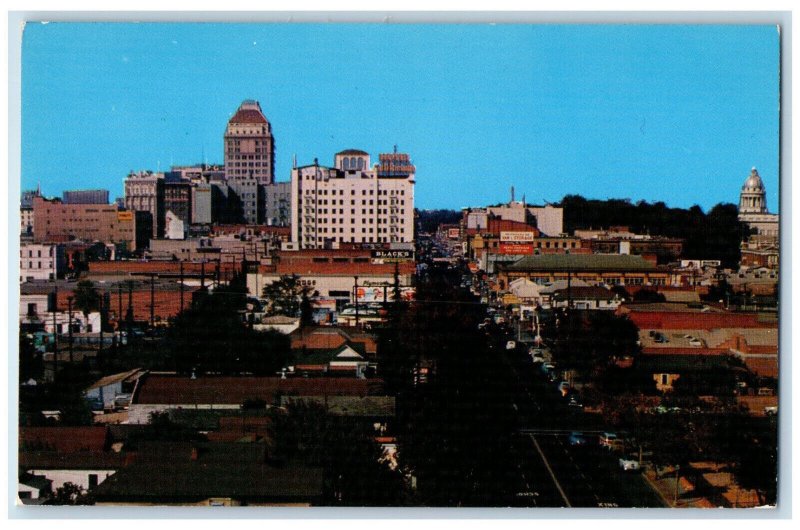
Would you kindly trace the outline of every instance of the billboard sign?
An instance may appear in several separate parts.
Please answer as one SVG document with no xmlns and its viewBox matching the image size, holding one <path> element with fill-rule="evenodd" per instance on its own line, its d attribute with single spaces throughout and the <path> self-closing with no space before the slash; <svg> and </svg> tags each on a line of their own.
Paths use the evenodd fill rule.
<svg viewBox="0 0 800 530">
<path fill-rule="evenodd" d="M 499 254 L 524 255 L 533 254 L 534 249 L 532 244 L 522 244 L 504 243 L 499 244 Z"/>
<path fill-rule="evenodd" d="M 503 242 L 517 243 L 521 242 L 526 243 L 533 242 L 534 238 L 534 232 L 506 231 L 501 231 L 500 236 L 500 241 Z"/>
<path fill-rule="evenodd" d="M 357 293 L 359 303 L 382 303 L 385 301 L 392 302 L 394 294 L 394 287 L 387 285 L 386 287 L 382 286 L 358 286 Z M 401 287 L 400 290 L 402 301 L 410 301 L 414 300 L 415 294 L 415 287 Z"/>
<path fill-rule="evenodd" d="M 448 237 L 451 239 L 458 239 L 460 235 L 460 229 L 456 228 L 452 228 L 448 229 Z"/>
</svg>

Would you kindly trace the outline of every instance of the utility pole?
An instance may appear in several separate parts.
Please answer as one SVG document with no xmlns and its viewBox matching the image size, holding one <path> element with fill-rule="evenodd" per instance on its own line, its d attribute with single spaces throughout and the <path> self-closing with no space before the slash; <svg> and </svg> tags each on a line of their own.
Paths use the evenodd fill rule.
<svg viewBox="0 0 800 530">
<path fill-rule="evenodd" d="M 108 306 L 110 302 L 110 295 L 106 290 L 101 298 L 100 307 L 100 345 L 98 355 L 100 358 L 102 353 L 104 344 L 104 328 L 107 318 L 107 314 Z"/>
<path fill-rule="evenodd" d="M 128 332 L 128 341 L 130 342 L 132 338 L 132 329 L 134 317 L 132 300 L 133 284 L 133 280 L 128 280 L 128 307 L 126 316 Z"/>
<path fill-rule="evenodd" d="M 675 483 L 674 498 L 673 507 L 677 507 L 677 503 L 679 488 L 679 479 L 680 465 L 676 465 L 675 472 Z"/>
<path fill-rule="evenodd" d="M 180 312 L 182 313 L 184 310 L 184 264 L 182 260 L 180 263 Z"/>
<path fill-rule="evenodd" d="M 53 317 L 53 325 L 54 347 L 54 380 L 57 373 L 58 363 L 58 340 L 57 317 L 57 308 L 58 290 L 57 285 L 54 286 L 53 299 L 52 306 L 50 307 Z"/>
<path fill-rule="evenodd" d="M 150 324 L 151 332 L 154 328 L 154 294 L 155 288 L 154 283 L 155 273 L 149 273 L 150 279 Z"/>
<path fill-rule="evenodd" d="M 355 324 L 357 328 L 359 324 L 359 316 L 358 293 L 358 276 L 354 276 L 355 283 L 354 284 L 354 288 L 355 310 Z"/>
<path fill-rule="evenodd" d="M 122 283 L 118 283 L 118 307 L 117 320 L 117 330 L 119 334 L 119 341 L 118 343 L 121 347 L 122 343 L 122 318 L 123 320 L 122 311 Z"/>
<path fill-rule="evenodd" d="M 67 296 L 68 306 L 68 339 L 69 355 L 70 363 L 72 366 L 73 360 L 73 331 L 72 326 L 73 318 L 72 307 L 74 296 Z"/>
</svg>

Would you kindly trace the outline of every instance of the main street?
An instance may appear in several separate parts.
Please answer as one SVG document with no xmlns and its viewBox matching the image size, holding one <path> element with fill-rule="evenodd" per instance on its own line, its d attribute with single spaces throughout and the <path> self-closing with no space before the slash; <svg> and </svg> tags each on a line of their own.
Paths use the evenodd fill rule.
<svg viewBox="0 0 800 530">
<path fill-rule="evenodd" d="M 540 365 L 532 362 L 525 346 L 517 343 L 513 349 L 508 349 L 509 341 L 515 340 L 516 334 L 508 326 L 489 326 L 491 343 L 500 363 L 508 370 L 509 379 L 512 383 L 513 407 L 518 419 L 519 435 L 515 443 L 520 472 L 535 491 L 535 505 L 541 507 L 663 507 L 664 503 L 639 472 L 626 472 L 619 468 L 619 454 L 600 447 L 598 443 L 599 435 L 606 429 L 601 415 L 584 412 L 582 407 L 569 406 L 567 400 L 559 393 L 556 382 L 550 382 L 540 369 Z M 575 446 L 570 444 L 570 436 L 573 432 L 582 433 L 585 444 Z"/>
<path fill-rule="evenodd" d="M 517 434 L 513 437 L 511 451 L 516 464 L 516 474 L 507 478 L 512 481 L 517 494 L 511 502 L 515 507 L 664 507 L 663 502 L 657 493 L 652 490 L 640 473 L 621 471 L 618 462 L 620 455 L 599 446 L 598 439 L 606 427 L 600 415 L 585 412 L 582 407 L 570 406 L 557 389 L 558 382 L 550 381 L 540 369 L 540 365 L 532 362 L 527 346 L 518 342 L 519 334 L 514 327 L 492 321 L 484 325 L 489 346 L 496 361 L 494 368 L 495 377 L 504 382 L 502 402 L 509 404 L 508 417 L 515 418 Z M 449 266 L 446 275 L 451 285 L 467 289 L 471 288 L 466 270 Z M 570 445 L 571 432 L 583 433 L 586 443 L 580 446 Z M 447 255 L 447 251 L 440 247 L 441 254 Z M 491 314 L 487 305 L 487 317 Z"/>
</svg>

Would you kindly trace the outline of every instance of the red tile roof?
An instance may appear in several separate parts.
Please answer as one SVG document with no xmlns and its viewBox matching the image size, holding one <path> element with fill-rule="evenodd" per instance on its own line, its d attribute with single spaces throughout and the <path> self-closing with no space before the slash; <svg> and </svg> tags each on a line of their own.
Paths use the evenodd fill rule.
<svg viewBox="0 0 800 530">
<path fill-rule="evenodd" d="M 674 347 L 653 347 L 651 348 L 643 348 L 642 353 L 644 355 L 687 355 L 704 356 L 727 355 L 731 352 L 726 348 L 710 348 Z"/>
<path fill-rule="evenodd" d="M 757 357 L 747 356 L 743 359 L 746 367 L 755 374 L 762 377 L 768 377 L 777 378 L 779 371 L 778 359 L 777 355 L 773 357 Z"/>
<path fill-rule="evenodd" d="M 255 123 L 260 123 L 264 124 L 268 123 L 264 115 L 259 110 L 239 109 L 233 117 L 229 121 L 230 124 L 237 123 L 246 123 L 250 124 Z"/>
<path fill-rule="evenodd" d="M 90 426 L 86 427 L 20 427 L 19 438 L 21 451 L 54 451 L 60 453 L 89 452 L 103 452 L 106 448 L 108 437 L 108 430 L 106 426 L 99 427 Z"/>
<path fill-rule="evenodd" d="M 89 275 L 119 274 L 163 274 L 173 276 L 179 275 L 181 266 L 179 261 L 100 261 L 89 263 Z M 207 279 L 211 277 L 216 273 L 217 260 L 203 263 L 197 262 L 183 262 L 183 270 L 185 275 L 198 275 L 204 268 Z M 239 260 L 234 265 L 230 259 L 220 261 L 220 270 L 222 275 L 234 269 L 239 270 L 241 265 Z M 234 253 L 229 256 L 236 256 Z"/>
<path fill-rule="evenodd" d="M 361 275 L 365 276 L 372 275 L 393 275 L 395 269 L 395 265 L 390 263 L 378 264 L 374 264 L 370 262 L 362 263 L 355 263 L 349 262 L 345 263 L 335 262 L 315 262 L 309 261 L 289 263 L 279 262 L 275 268 L 275 272 L 281 275 L 296 274 L 300 276 L 307 275 L 341 275 L 348 276 Z M 399 274 L 405 275 L 414 273 L 415 269 L 414 263 L 401 263 L 398 267 Z"/>
<path fill-rule="evenodd" d="M 241 376 L 243 377 L 215 376 L 208 376 L 192 379 L 187 376 L 150 374 L 141 379 L 134 400 L 134 404 L 172 404 L 176 405 L 205 404 L 234 405 L 243 403 L 249 399 L 262 399 L 272 404 L 281 395 L 316 396 L 330 396 L 341 395 L 356 396 L 379 395 L 383 394 L 383 381 L 379 379 L 319 378 L 292 378 Z"/>
<path fill-rule="evenodd" d="M 637 311 L 633 310 L 626 315 L 641 329 L 701 329 L 710 330 L 716 328 L 764 328 L 775 327 L 774 323 L 760 322 L 756 314 L 720 313 L 682 312 L 660 311 Z"/>
</svg>

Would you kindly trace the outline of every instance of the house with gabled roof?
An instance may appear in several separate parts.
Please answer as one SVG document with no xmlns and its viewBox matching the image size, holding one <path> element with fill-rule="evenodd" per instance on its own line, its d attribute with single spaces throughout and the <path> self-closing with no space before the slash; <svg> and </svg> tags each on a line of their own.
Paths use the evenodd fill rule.
<svg viewBox="0 0 800 530">
<path fill-rule="evenodd" d="M 353 343 L 348 341 L 335 348 L 323 348 L 294 350 L 294 356 L 285 369 L 287 373 L 297 375 L 354 376 L 360 378 L 365 378 L 369 364 L 366 359 L 366 351 L 363 343 Z"/>
</svg>

